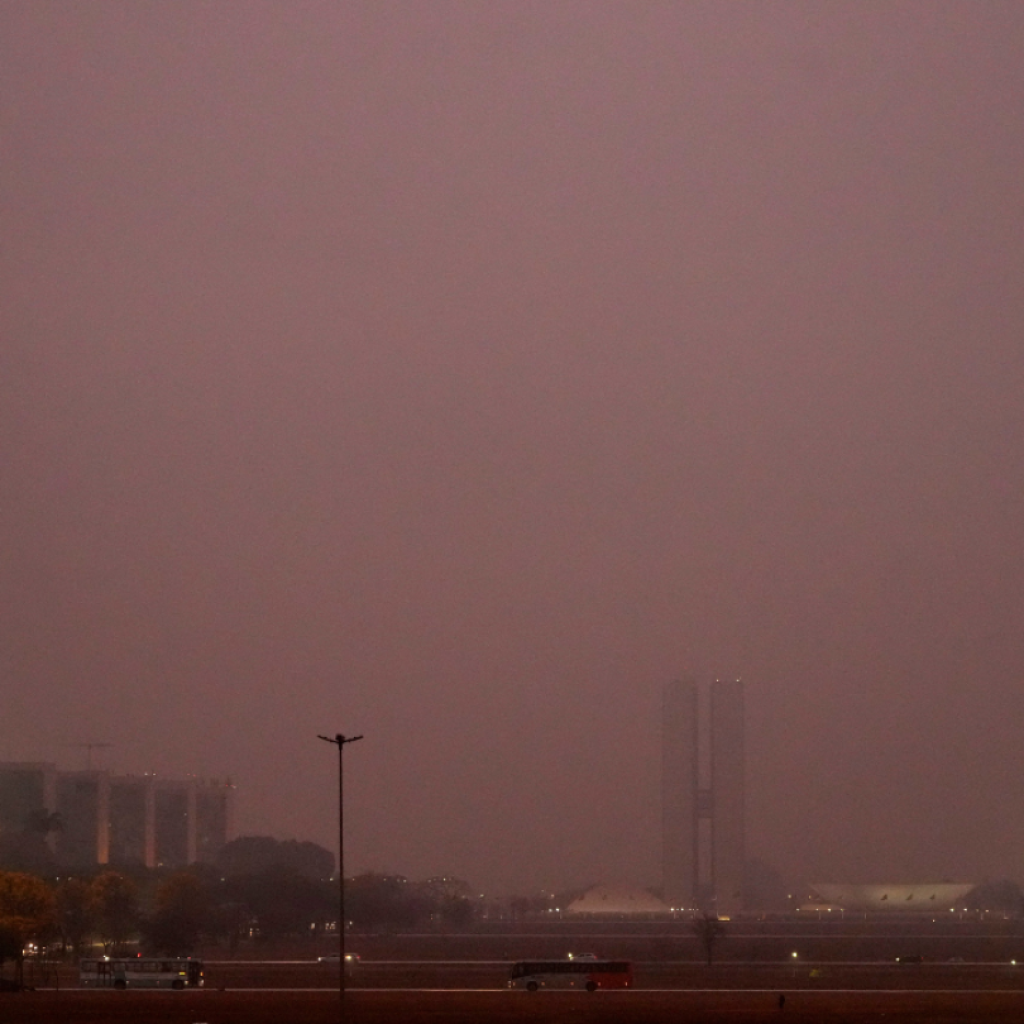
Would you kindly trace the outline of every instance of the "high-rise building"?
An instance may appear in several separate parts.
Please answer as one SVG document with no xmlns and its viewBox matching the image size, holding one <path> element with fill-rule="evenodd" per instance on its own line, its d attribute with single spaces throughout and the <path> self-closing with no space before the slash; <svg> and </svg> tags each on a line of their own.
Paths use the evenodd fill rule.
<svg viewBox="0 0 1024 1024">
<path fill-rule="evenodd" d="M 96 770 L 57 773 L 57 812 L 60 816 L 61 826 L 56 833 L 56 852 L 59 864 L 70 867 L 86 867 L 109 862 L 110 795 L 109 772 Z"/>
<path fill-rule="evenodd" d="M 664 691 L 662 757 L 663 900 L 671 907 L 691 906 L 698 890 L 698 874 L 699 856 L 697 827 L 699 790 L 698 734 L 698 691 L 695 683 L 678 681 L 669 684 Z"/>
<path fill-rule="evenodd" d="M 109 850 L 110 862 L 123 865 L 143 865 L 151 867 L 157 863 L 156 852 L 154 786 L 152 776 L 116 776 L 111 778 L 109 802 L 110 809 Z"/>
<path fill-rule="evenodd" d="M 194 860 L 201 862 L 213 862 L 219 852 L 235 835 L 234 787 L 229 783 L 213 783 L 197 786 L 196 791 Z"/>
<path fill-rule="evenodd" d="M 719 914 L 731 914 L 742 909 L 743 901 L 745 853 L 745 817 L 744 794 L 745 784 L 744 707 L 743 685 L 741 681 L 716 680 L 711 686 L 711 823 L 712 870 L 711 878 L 716 908 Z"/>
<path fill-rule="evenodd" d="M 156 780 L 154 784 L 155 839 L 158 865 L 163 866 L 186 864 L 195 862 L 195 785 L 171 780 Z"/>
<path fill-rule="evenodd" d="M 706 786 L 701 786 L 700 727 L 698 686 L 692 681 L 669 683 L 664 692 L 662 757 L 663 855 L 663 898 L 672 907 L 696 907 L 703 902 L 724 916 L 742 908 L 744 880 L 745 844 L 744 782 L 745 778 L 743 683 L 717 680 L 710 686 L 710 736 Z M 707 843 L 702 841 L 701 821 L 711 824 Z"/>
<path fill-rule="evenodd" d="M 234 785 L 196 779 L 159 779 L 154 776 L 119 776 L 96 770 L 60 772 L 50 763 L 0 763 L 0 840 L 38 828 L 39 816 L 57 813 L 59 825 L 47 834 L 47 843 L 61 866 L 82 867 L 111 864 L 179 867 L 199 861 L 213 861 L 221 848 L 234 837 Z"/>
</svg>

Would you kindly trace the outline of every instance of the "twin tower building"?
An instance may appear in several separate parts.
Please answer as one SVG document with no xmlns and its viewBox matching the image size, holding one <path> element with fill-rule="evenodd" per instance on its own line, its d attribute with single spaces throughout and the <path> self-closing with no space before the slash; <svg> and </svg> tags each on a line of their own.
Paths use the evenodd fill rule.
<svg viewBox="0 0 1024 1024">
<path fill-rule="evenodd" d="M 744 888 L 745 841 L 744 806 L 744 698 L 742 681 L 714 680 L 709 689 L 706 740 L 701 742 L 700 690 L 694 681 L 671 682 L 664 691 L 662 794 L 663 818 L 663 899 L 673 908 L 701 908 L 726 917 L 742 909 Z"/>
</svg>

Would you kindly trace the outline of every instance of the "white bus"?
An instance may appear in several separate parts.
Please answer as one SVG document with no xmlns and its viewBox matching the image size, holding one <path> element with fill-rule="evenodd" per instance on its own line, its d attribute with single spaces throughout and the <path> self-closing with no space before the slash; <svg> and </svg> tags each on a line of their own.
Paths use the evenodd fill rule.
<svg viewBox="0 0 1024 1024">
<path fill-rule="evenodd" d="M 633 968 L 631 962 L 578 958 L 579 959 L 523 961 L 513 964 L 508 981 L 508 987 L 530 991 L 542 989 L 581 989 L 592 992 L 601 989 L 631 988 L 633 984 Z"/>
<path fill-rule="evenodd" d="M 85 959 L 80 962 L 80 984 L 85 987 L 124 989 L 131 988 L 162 988 L 179 989 L 201 987 L 204 983 L 203 961 L 190 958 L 157 958 L 141 956 L 137 958 L 115 958 Z"/>
</svg>

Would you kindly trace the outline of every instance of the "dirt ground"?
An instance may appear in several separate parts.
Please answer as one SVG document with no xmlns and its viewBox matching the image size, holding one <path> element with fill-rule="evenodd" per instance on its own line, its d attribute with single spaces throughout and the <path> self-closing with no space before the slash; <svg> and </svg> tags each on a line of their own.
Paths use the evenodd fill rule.
<svg viewBox="0 0 1024 1024">
<path fill-rule="evenodd" d="M 834 1022 L 838 1024 L 885 1024 L 986 1022 L 1019 1024 L 1024 1017 L 1024 993 L 872 992 L 790 992 L 781 1012 L 775 992 L 628 992 L 624 993 L 424 992 L 353 991 L 346 996 L 345 1024 L 521 1024 L 705 1024 L 736 1024 Z M 0 995 L 1 1024 L 335 1024 L 343 1019 L 335 992 L 228 992 L 141 993 L 54 991 Z"/>
</svg>

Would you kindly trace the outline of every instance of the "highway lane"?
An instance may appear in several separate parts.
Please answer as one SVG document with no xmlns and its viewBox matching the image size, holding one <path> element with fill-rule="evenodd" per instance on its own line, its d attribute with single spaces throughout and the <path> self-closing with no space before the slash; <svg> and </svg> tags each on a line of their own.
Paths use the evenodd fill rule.
<svg viewBox="0 0 1024 1024">
<path fill-rule="evenodd" d="M 1019 998 L 1024 1006 L 1024 989 L 970 988 L 844 988 L 823 986 L 812 988 L 795 988 L 780 986 L 761 988 L 720 987 L 704 988 L 637 988 L 591 993 L 583 991 L 555 990 L 533 993 L 494 987 L 480 988 L 462 987 L 442 988 L 380 987 L 369 989 L 356 986 L 347 989 L 348 993 L 366 997 L 400 994 L 444 995 L 484 995 L 543 1000 L 554 996 L 584 999 L 595 999 L 655 996 L 722 995 L 795 994 L 806 995 L 909 996 L 936 996 L 987 995 Z M 232 989 L 217 989 L 216 992 L 237 992 L 249 994 L 321 994 L 335 990 L 321 987 L 259 987 Z M 68 986 L 61 991 L 108 996 L 109 990 Z M 209 994 L 213 990 L 203 988 L 174 993 L 174 998 L 183 999 Z M 133 994 L 145 994 L 138 989 Z"/>
<path fill-rule="evenodd" d="M 872 962 L 822 963 L 818 962 L 724 963 L 709 967 L 689 961 L 634 961 L 635 992 L 662 993 L 801 992 L 982 993 L 1024 993 L 1024 966 L 1017 968 L 1002 964 L 897 964 Z M 347 981 L 349 991 L 365 993 L 479 992 L 496 994 L 505 992 L 510 962 L 502 960 L 470 961 L 461 960 L 363 961 Z M 339 977 L 337 964 L 321 964 L 311 960 L 227 961 L 206 961 L 206 992 L 337 992 Z M 78 987 L 78 974 L 71 964 L 60 970 L 59 989 L 72 991 Z M 52 980 L 38 986 L 53 988 Z"/>
<path fill-rule="evenodd" d="M 803 992 L 786 990 L 785 1017 L 779 1016 L 778 988 L 735 991 L 715 989 L 583 993 L 565 992 L 526 993 L 497 990 L 354 990 L 346 1001 L 348 1024 L 436 1024 L 439 1020 L 461 1024 L 621 1024 L 704 1024 L 812 1024 L 830 1021 L 845 1024 L 897 1024 L 984 1021 L 988 1024 L 1019 1024 L 1024 1017 L 1024 994 L 1019 992 L 943 990 L 877 991 L 868 990 Z M 221 1024 L 337 1024 L 339 1017 L 338 993 L 327 990 L 265 989 L 257 991 L 136 992 L 68 991 L 28 994 L 0 1001 L 0 1018 L 6 1024 L 160 1024 L 183 1024 L 204 1020 Z"/>
<path fill-rule="evenodd" d="M 765 991 L 770 990 L 839 991 L 989 991 L 1024 992 L 1024 969 L 1001 964 L 924 964 L 902 965 L 872 962 L 839 964 L 828 963 L 720 964 L 711 968 L 688 961 L 634 962 L 635 991 Z M 348 977 L 347 988 L 356 991 L 505 991 L 510 965 L 509 961 L 430 961 L 365 961 Z M 253 964 L 207 963 L 207 986 L 214 989 L 325 989 L 338 987 L 338 966 L 303 962 Z"/>
</svg>

